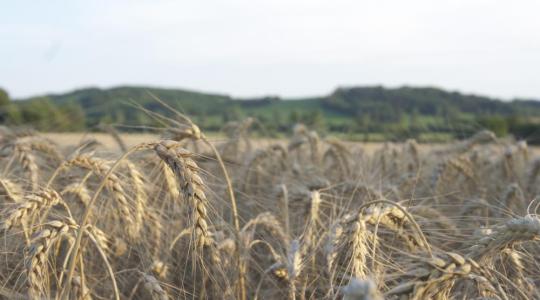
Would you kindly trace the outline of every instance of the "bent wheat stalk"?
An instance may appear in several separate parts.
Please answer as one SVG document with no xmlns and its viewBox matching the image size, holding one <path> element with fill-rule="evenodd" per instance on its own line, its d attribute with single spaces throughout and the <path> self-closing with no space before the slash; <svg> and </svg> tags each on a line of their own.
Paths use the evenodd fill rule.
<svg viewBox="0 0 540 300">
<path fill-rule="evenodd" d="M 91 210 L 99 195 L 105 186 L 109 177 L 120 164 L 125 159 L 134 152 L 146 149 L 151 149 L 156 143 L 144 143 L 135 146 L 126 152 L 112 165 L 104 176 L 85 210 L 79 225 L 80 226 L 77 232 L 75 243 L 72 251 L 69 257 L 69 264 L 67 269 L 68 271 L 65 283 L 62 287 L 59 298 L 67 300 L 69 296 L 70 283 L 73 277 L 77 258 L 82 240 L 84 229 L 88 221 Z M 114 295 L 116 300 L 120 299 L 118 295 Z"/>
</svg>

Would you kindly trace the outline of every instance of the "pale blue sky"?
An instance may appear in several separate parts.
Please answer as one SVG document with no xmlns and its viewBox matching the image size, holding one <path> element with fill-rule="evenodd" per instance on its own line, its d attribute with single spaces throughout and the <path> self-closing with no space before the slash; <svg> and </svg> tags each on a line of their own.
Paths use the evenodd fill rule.
<svg viewBox="0 0 540 300">
<path fill-rule="evenodd" d="M 15 97 L 66 91 L 85 86 L 107 87 L 124 84 L 133 84 L 175 87 L 230 94 L 235 96 L 278 95 L 286 97 L 326 94 L 338 86 L 383 84 L 387 86 L 414 85 L 432 85 L 450 89 L 505 98 L 522 97 L 540 98 L 540 1 L 530 0 L 496 1 L 372 0 L 339 0 L 323 1 L 267 0 L 127 1 L 17 1 L 0 1 L 0 84 Z"/>
</svg>

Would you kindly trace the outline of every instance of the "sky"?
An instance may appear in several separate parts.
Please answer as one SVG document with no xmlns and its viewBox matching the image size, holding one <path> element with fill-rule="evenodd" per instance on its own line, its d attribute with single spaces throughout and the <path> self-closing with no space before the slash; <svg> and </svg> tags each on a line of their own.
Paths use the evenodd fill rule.
<svg viewBox="0 0 540 300">
<path fill-rule="evenodd" d="M 89 86 L 108 87 L 129 84 L 180 88 L 246 97 L 269 95 L 297 97 L 327 94 L 339 86 L 383 85 L 390 87 L 403 86 L 431 86 L 506 99 L 518 97 L 540 99 L 540 1 L 532 0 L 448 0 L 367 1 L 361 0 L 301 1 L 295 0 L 97 1 L 16 0 L 0 2 L 0 85 L 16 98 L 53 92 L 58 93 Z"/>
</svg>

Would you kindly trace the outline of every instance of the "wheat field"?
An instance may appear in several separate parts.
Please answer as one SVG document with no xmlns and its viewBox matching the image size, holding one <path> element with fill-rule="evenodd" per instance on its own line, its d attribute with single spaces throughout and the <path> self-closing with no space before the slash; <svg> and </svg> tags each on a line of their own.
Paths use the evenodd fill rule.
<svg viewBox="0 0 540 300">
<path fill-rule="evenodd" d="M 227 125 L 225 138 L 209 138 L 185 116 L 180 115 L 158 134 L 135 137 L 113 133 L 106 144 L 91 136 L 75 137 L 40 134 L 32 131 L 2 128 L 0 193 L 1 209 L 0 296 L 6 299 L 355 299 L 540 299 L 540 292 L 538 192 L 540 161 L 526 142 L 496 138 L 491 132 L 481 131 L 467 140 L 436 146 L 419 145 L 416 141 L 365 146 L 319 135 L 302 125 L 297 125 L 290 139 L 257 141 L 249 136 L 252 119 Z"/>
</svg>

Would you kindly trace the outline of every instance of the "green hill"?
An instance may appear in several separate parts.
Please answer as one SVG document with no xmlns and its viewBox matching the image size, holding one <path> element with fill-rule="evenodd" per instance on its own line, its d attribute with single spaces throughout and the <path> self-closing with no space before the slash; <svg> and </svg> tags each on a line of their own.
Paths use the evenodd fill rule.
<svg viewBox="0 0 540 300">
<path fill-rule="evenodd" d="M 265 97 L 249 99 L 239 99 L 224 95 L 173 89 L 123 86 L 109 89 L 85 88 L 62 94 L 54 94 L 11 101 L 12 105 L 3 108 L 3 123 L 32 125 L 42 130 L 72 130 L 95 129 L 101 122 L 123 125 L 124 130 L 136 130 L 137 126 L 160 126 L 156 121 L 134 105 L 139 105 L 149 110 L 166 115 L 171 114 L 150 95 L 154 95 L 178 110 L 192 116 L 204 130 L 218 131 L 226 122 L 252 116 L 257 118 L 269 132 L 283 132 L 289 130 L 293 123 L 302 122 L 323 131 L 367 135 L 397 139 L 433 135 L 461 137 L 481 128 L 489 128 L 502 135 L 509 132 L 524 138 L 535 139 L 540 108 L 540 102 L 532 100 L 516 100 L 505 102 L 492 98 L 458 93 L 430 87 L 403 87 L 391 89 L 377 86 L 340 88 L 328 95 L 303 99 L 283 99 L 276 97 Z"/>
</svg>

